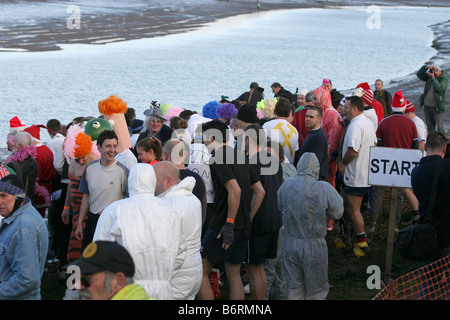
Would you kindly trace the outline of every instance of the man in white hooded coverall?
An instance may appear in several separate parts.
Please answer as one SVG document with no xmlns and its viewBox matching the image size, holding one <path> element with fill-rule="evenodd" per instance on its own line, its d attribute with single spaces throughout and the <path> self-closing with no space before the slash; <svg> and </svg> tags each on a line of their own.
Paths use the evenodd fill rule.
<svg viewBox="0 0 450 320">
<path fill-rule="evenodd" d="M 134 281 L 144 287 L 151 299 L 162 300 L 169 300 L 174 299 L 171 280 L 183 264 L 186 254 L 186 244 L 182 239 L 182 223 L 181 216 L 170 203 L 155 196 L 156 180 L 155 172 L 152 166 L 144 163 L 138 163 L 131 169 L 128 181 L 129 193 L 130 197 L 114 202 L 104 209 L 98 221 L 93 241 L 101 240 L 114 241 L 125 247 L 129 252 L 135 264 L 135 269 Z"/>
<path fill-rule="evenodd" d="M 192 177 L 186 177 L 180 181 L 180 173 L 177 167 L 174 163 L 166 161 L 161 161 L 153 165 L 157 179 L 157 186 L 154 194 L 176 209 L 182 220 L 182 242 L 186 244 L 186 254 L 183 265 L 175 274 L 172 280 L 172 292 L 175 300 L 193 300 L 198 292 L 201 286 L 203 274 L 202 261 L 200 251 L 202 227 L 202 208 L 200 200 L 192 193 L 196 180 Z M 184 159 L 186 155 L 181 156 Z M 183 146 L 180 142 L 179 146 Z"/>
<path fill-rule="evenodd" d="M 297 176 L 286 180 L 277 192 L 279 209 L 283 212 L 284 225 L 283 262 L 287 287 L 287 300 L 324 300 L 329 293 L 328 272 L 328 250 L 325 238 L 327 232 L 326 227 L 326 217 L 335 220 L 341 219 L 343 212 L 343 200 L 337 191 L 327 182 L 318 180 L 320 167 L 316 155 L 312 153 L 304 153 L 297 164 Z"/>
</svg>

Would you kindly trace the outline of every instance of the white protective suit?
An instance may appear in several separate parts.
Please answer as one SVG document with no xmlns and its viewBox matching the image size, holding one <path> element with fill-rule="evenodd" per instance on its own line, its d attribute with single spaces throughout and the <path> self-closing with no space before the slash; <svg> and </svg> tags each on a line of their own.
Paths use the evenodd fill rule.
<svg viewBox="0 0 450 320">
<path fill-rule="evenodd" d="M 180 214 L 168 203 L 161 199 L 154 196 L 156 178 L 153 166 L 146 164 L 138 163 L 131 169 L 128 180 L 129 196 L 131 197 L 114 202 L 103 211 L 98 221 L 93 241 L 100 240 L 116 241 L 128 250 L 135 263 L 135 272 L 134 279 L 136 283 L 142 285 L 151 298 L 159 300 L 173 300 L 172 285 L 172 279 L 174 275 L 182 266 L 186 252 L 185 242 L 181 241 L 182 230 Z"/>
<path fill-rule="evenodd" d="M 283 262 L 287 287 L 287 299 L 294 300 L 312 299 L 316 300 L 325 299 L 329 292 L 328 273 L 328 250 L 325 238 L 326 234 L 326 216 L 335 220 L 340 219 L 343 214 L 343 199 L 330 183 L 323 181 L 318 181 L 320 167 L 316 155 L 312 153 L 304 153 L 297 164 L 297 176 L 286 180 L 278 190 L 278 201 L 279 209 L 283 211 L 284 225 Z"/>
<path fill-rule="evenodd" d="M 175 274 L 172 281 L 172 286 L 173 296 L 175 300 L 193 300 L 201 287 L 203 267 L 200 251 L 202 228 L 202 210 L 201 203 L 197 197 L 192 193 L 196 180 L 192 177 L 186 177 L 178 183 L 165 192 L 158 196 L 162 199 L 178 212 L 181 218 L 182 229 L 181 240 L 186 246 L 186 253 L 183 265 Z"/>
</svg>

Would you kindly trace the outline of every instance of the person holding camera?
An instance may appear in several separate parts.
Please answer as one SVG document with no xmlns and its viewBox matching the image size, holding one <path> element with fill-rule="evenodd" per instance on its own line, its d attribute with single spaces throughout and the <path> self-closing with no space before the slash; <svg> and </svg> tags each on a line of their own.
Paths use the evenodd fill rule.
<svg viewBox="0 0 450 320">
<path fill-rule="evenodd" d="M 438 131 L 445 135 L 443 124 L 443 114 L 445 111 L 445 94 L 448 84 L 448 79 L 444 76 L 440 66 L 435 66 L 431 65 L 429 66 L 423 65 L 417 73 L 417 77 L 421 80 L 426 82 L 423 93 L 420 97 L 420 107 L 424 106 L 424 111 L 428 132 L 436 131 L 436 126 Z"/>
</svg>

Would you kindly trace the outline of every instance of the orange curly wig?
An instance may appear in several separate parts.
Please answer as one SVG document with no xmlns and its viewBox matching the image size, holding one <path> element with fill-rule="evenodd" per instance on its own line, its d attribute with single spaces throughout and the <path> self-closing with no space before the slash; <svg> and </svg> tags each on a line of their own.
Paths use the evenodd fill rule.
<svg viewBox="0 0 450 320">
<path fill-rule="evenodd" d="M 77 136 L 75 140 L 75 144 L 78 146 L 74 148 L 74 159 L 78 159 L 85 156 L 91 152 L 92 150 L 92 138 L 83 132 L 80 132 Z"/>
<path fill-rule="evenodd" d="M 127 111 L 127 104 L 121 98 L 114 95 L 112 95 L 106 99 L 99 102 L 98 104 L 98 108 L 100 113 L 105 115 L 109 115 L 119 113 L 126 113 Z"/>
</svg>

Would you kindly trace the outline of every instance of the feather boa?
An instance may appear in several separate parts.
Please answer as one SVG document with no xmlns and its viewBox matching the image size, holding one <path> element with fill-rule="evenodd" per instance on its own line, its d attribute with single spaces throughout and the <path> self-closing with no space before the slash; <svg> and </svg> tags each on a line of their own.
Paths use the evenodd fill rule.
<svg viewBox="0 0 450 320">
<path fill-rule="evenodd" d="M 35 187 L 35 191 L 34 193 L 35 199 L 39 197 L 41 197 L 44 199 L 44 203 L 46 206 L 50 206 L 50 195 L 46 187 L 39 185 L 39 184 L 36 180 Z"/>
<path fill-rule="evenodd" d="M 7 164 L 12 161 L 16 161 L 20 162 L 24 160 L 30 156 L 33 158 L 36 158 L 37 152 L 37 148 L 35 145 L 31 145 L 15 152 L 14 154 L 8 156 L 6 160 L 5 159 L 5 164 Z"/>
<path fill-rule="evenodd" d="M 5 160 L 5 164 L 7 164 L 13 161 L 17 161 L 20 162 L 26 159 L 30 156 L 33 158 L 36 158 L 37 152 L 37 148 L 35 145 L 31 145 L 20 150 L 11 155 Z M 39 185 L 38 181 L 36 181 L 35 184 L 35 194 L 34 192 L 35 197 L 39 197 L 39 196 L 43 198 L 46 204 L 50 204 L 50 195 L 46 187 Z"/>
</svg>

